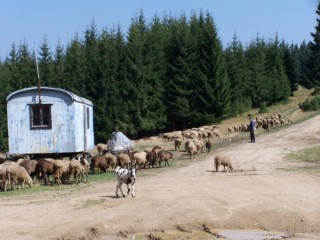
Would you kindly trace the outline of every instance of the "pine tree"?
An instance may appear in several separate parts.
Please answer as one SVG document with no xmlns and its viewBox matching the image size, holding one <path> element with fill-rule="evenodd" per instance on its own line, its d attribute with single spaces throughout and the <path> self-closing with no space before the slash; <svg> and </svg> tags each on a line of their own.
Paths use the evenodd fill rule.
<svg viewBox="0 0 320 240">
<path fill-rule="evenodd" d="M 19 46 L 17 58 L 18 74 L 18 79 L 14 79 L 20 84 L 16 88 L 19 89 L 27 87 L 36 86 L 38 82 L 37 79 L 37 71 L 35 55 L 34 54 L 30 54 L 27 43 L 25 42 Z"/>
<path fill-rule="evenodd" d="M 290 83 L 291 92 L 298 90 L 299 82 L 299 81 L 301 77 L 300 69 L 299 54 L 299 50 L 297 46 L 297 45 L 292 44 L 289 46 L 285 45 L 287 44 L 282 43 L 282 48 L 284 52 L 284 61 L 285 71 Z"/>
<path fill-rule="evenodd" d="M 65 63 L 65 86 L 66 90 L 68 90 L 78 95 L 84 96 L 81 94 L 85 88 L 85 75 L 84 71 L 85 65 L 85 61 L 84 48 L 81 43 L 77 35 L 71 42 L 68 46 L 66 50 Z"/>
<path fill-rule="evenodd" d="M 228 48 L 225 51 L 227 70 L 230 81 L 231 111 L 231 115 L 236 116 L 252 107 L 247 105 L 252 100 L 248 100 L 248 96 L 246 95 L 248 86 L 247 77 L 247 71 L 245 61 L 245 53 L 241 43 L 237 38 L 236 34 Z"/>
<path fill-rule="evenodd" d="M 6 105 L 7 107 L 6 99 L 10 92 L 11 92 L 10 81 L 10 63 L 8 59 L 7 57 L 4 63 L 0 62 L 0 77 L 1 75 L 0 87 L 1 91 L 0 92 L 0 97 L 1 101 L 0 108 L 0 114 L 2 118 L 0 122 L 0 149 L 5 150 L 9 149 L 8 148 L 8 137 L 7 126 L 7 122 Z"/>
<path fill-rule="evenodd" d="M 190 101 L 190 96 L 193 90 L 190 84 L 190 67 L 188 63 L 189 54 L 188 49 L 188 40 L 189 30 L 186 18 L 184 15 L 179 19 L 169 19 L 169 34 L 167 47 L 165 48 L 166 68 L 164 81 L 165 91 L 165 104 L 167 108 L 168 123 L 167 128 L 171 130 L 184 129 L 192 125 Z"/>
<path fill-rule="evenodd" d="M 310 34 L 313 38 L 313 42 L 312 40 L 310 47 L 312 53 L 311 57 L 310 66 L 310 73 L 308 76 L 309 80 L 314 88 L 314 86 L 320 87 L 320 18 L 316 18 L 317 24 L 315 28 L 315 32 Z M 319 17 L 320 17 L 320 2 L 319 0 L 318 6 L 316 12 Z"/>
<path fill-rule="evenodd" d="M 298 56 L 300 67 L 301 77 L 299 81 L 299 84 L 309 89 L 313 87 L 313 84 L 311 80 L 309 80 L 313 78 L 310 77 L 310 79 L 309 76 L 312 76 L 312 55 L 311 46 L 310 48 L 311 43 L 307 44 L 305 43 L 307 42 L 303 41 L 299 48 L 299 56 Z"/>
<path fill-rule="evenodd" d="M 44 37 L 42 45 L 40 47 L 39 56 L 40 54 L 39 63 L 39 67 L 41 83 L 42 86 L 52 86 L 53 80 L 53 66 L 52 53 L 51 53 L 48 41 L 46 37 Z"/>
<path fill-rule="evenodd" d="M 269 90 L 266 100 L 271 101 L 272 104 L 281 100 L 285 100 L 291 94 L 290 85 L 288 79 L 285 73 L 282 52 L 280 48 L 280 43 L 276 34 L 274 41 L 269 43 L 267 47 L 267 54 L 266 69 L 267 79 Z"/>
<path fill-rule="evenodd" d="M 191 98 L 192 104 L 192 109 L 197 109 L 198 111 L 194 113 L 193 119 L 195 119 L 197 125 L 212 123 L 221 119 L 230 113 L 230 83 L 227 74 L 222 45 L 212 17 L 208 12 L 205 17 L 201 11 L 199 16 L 198 25 L 198 32 L 196 35 L 196 48 L 191 52 L 195 51 L 196 55 L 194 59 L 190 60 L 193 67 L 191 80 L 192 88 L 194 91 Z"/>
<path fill-rule="evenodd" d="M 264 41 L 257 36 L 256 40 L 252 41 L 249 45 L 246 52 L 246 60 L 248 72 L 248 90 L 247 94 L 251 99 L 253 107 L 259 107 L 262 102 L 268 102 L 268 95 L 270 91 L 270 86 L 267 81 L 266 64 L 266 45 Z"/>
<path fill-rule="evenodd" d="M 58 87 L 64 89 L 68 86 L 66 86 L 65 77 L 65 55 L 63 47 L 59 42 L 56 48 L 53 64 L 53 69 L 54 75 L 53 77 L 52 86 Z"/>
</svg>

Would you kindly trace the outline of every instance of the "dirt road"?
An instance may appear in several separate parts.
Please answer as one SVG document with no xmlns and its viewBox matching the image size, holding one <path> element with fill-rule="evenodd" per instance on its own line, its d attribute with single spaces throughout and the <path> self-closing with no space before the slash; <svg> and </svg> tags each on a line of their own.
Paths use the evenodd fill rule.
<svg viewBox="0 0 320 240">
<path fill-rule="evenodd" d="M 302 148 L 320 145 L 320 136 L 318 132 L 320 125 L 320 115 L 307 121 L 276 132 L 258 136 L 256 143 L 240 142 L 235 142 L 231 139 L 230 145 L 217 151 L 232 157 L 235 172 L 230 173 L 222 172 L 218 173 L 214 172 L 213 159 L 214 153 L 206 155 L 206 159 L 195 161 L 187 166 L 179 168 L 169 168 L 165 171 L 158 172 L 152 176 L 143 177 L 138 175 L 135 190 L 136 197 L 115 198 L 115 182 L 96 184 L 89 187 L 74 191 L 44 192 L 38 194 L 18 197 L 0 197 L 0 227 L 1 239 L 112 239 L 112 236 L 130 236 L 134 233 L 164 231 L 172 229 L 189 232 L 193 230 L 214 229 L 250 229 L 277 230 L 282 232 L 293 239 L 315 239 L 320 236 L 320 175 L 302 171 L 289 171 L 285 170 L 300 167 L 304 167 L 304 163 L 291 162 L 282 158 L 288 153 L 297 151 Z"/>
</svg>

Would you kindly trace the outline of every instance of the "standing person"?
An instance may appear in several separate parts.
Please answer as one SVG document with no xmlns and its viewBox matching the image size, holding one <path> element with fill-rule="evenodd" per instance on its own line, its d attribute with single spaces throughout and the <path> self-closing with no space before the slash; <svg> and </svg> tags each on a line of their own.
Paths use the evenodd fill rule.
<svg viewBox="0 0 320 240">
<path fill-rule="evenodd" d="M 249 117 L 250 122 L 249 126 L 250 136 L 250 141 L 251 139 L 250 143 L 255 143 L 255 133 L 254 133 L 256 129 L 255 124 L 255 123 L 252 117 Z"/>
</svg>

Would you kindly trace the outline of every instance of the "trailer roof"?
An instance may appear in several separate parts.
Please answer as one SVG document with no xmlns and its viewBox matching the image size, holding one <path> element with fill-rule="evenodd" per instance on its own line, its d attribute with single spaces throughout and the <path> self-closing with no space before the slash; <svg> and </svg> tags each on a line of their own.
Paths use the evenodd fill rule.
<svg viewBox="0 0 320 240">
<path fill-rule="evenodd" d="M 69 91 L 63 89 L 52 87 L 47 87 L 43 86 L 39 88 L 42 90 L 46 90 L 59 91 L 64 93 L 70 96 L 72 100 L 92 106 L 93 106 L 93 103 L 89 100 L 85 98 L 79 96 Z M 38 87 L 30 87 L 28 88 L 24 88 L 11 93 L 11 94 L 8 95 L 6 101 L 7 99 L 7 102 L 14 96 L 20 93 L 30 91 L 38 90 Z"/>
</svg>

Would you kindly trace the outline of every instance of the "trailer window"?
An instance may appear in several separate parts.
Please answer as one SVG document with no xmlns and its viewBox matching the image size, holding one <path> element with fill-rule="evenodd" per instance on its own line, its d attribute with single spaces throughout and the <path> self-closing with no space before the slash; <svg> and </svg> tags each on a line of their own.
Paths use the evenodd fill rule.
<svg viewBox="0 0 320 240">
<path fill-rule="evenodd" d="M 33 129 L 41 128 L 42 129 L 51 129 L 52 126 L 51 121 L 52 123 L 51 116 L 51 104 L 37 104 L 33 105 L 30 105 L 30 128 Z"/>
</svg>

